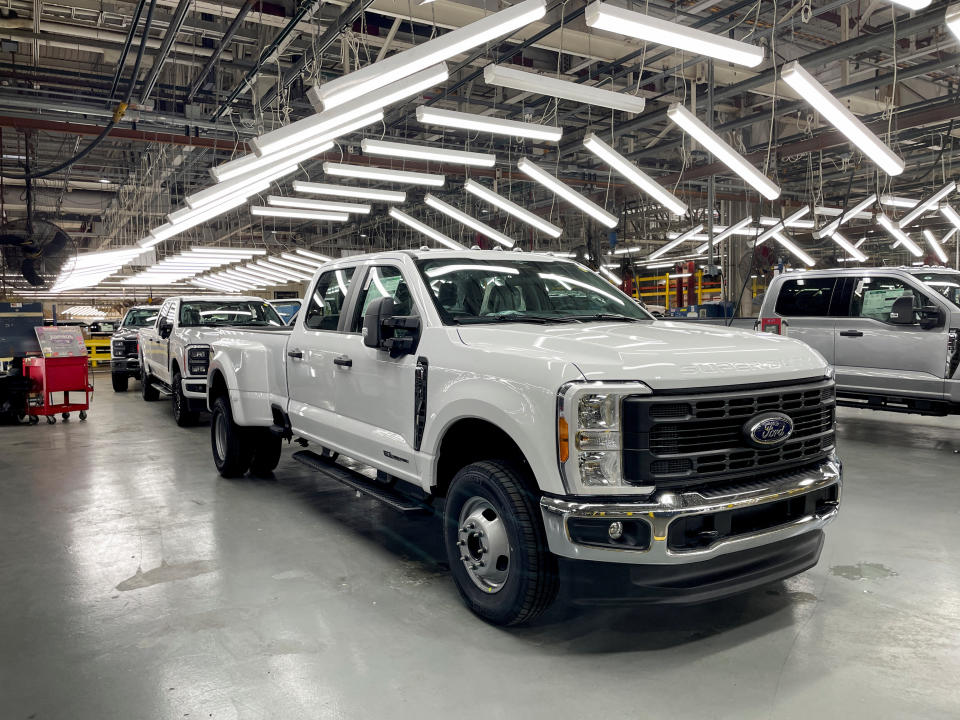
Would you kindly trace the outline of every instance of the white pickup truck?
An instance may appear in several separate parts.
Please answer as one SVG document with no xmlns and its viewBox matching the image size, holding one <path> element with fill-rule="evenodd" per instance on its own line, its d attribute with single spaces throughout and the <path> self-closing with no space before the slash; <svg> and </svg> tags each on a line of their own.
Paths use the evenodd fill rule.
<svg viewBox="0 0 960 720">
<path fill-rule="evenodd" d="M 147 401 L 157 400 L 161 394 L 171 395 L 173 415 L 177 425 L 187 426 L 195 422 L 198 412 L 206 408 L 207 387 L 206 382 L 211 341 L 217 337 L 222 326 L 281 327 L 285 324 L 274 309 L 263 299 L 254 297 L 200 295 L 172 297 L 164 301 L 151 324 L 140 329 L 138 338 L 140 374 L 143 399 Z"/>
<path fill-rule="evenodd" d="M 546 608 L 563 586 L 572 601 L 697 602 L 725 596 L 797 574 L 817 564 L 825 528 L 838 512 L 842 468 L 835 454 L 834 381 L 826 361 L 807 345 L 785 338 L 714 327 L 656 321 L 631 299 L 584 266 L 547 255 L 490 251 L 440 251 L 423 249 L 344 258 L 321 266 L 310 284 L 305 306 L 290 329 L 224 329 L 212 344 L 208 387 L 213 457 L 222 476 L 271 472 L 280 460 L 282 437 L 316 445 L 292 456 L 313 469 L 405 512 L 437 511 L 453 577 L 468 608 L 492 623 L 510 625 L 528 621 Z"/>
</svg>

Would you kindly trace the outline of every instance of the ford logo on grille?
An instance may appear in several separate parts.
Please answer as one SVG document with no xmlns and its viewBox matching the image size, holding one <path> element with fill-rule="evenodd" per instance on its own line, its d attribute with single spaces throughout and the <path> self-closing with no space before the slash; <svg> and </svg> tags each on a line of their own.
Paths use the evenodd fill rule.
<svg viewBox="0 0 960 720">
<path fill-rule="evenodd" d="M 746 422 L 743 429 L 746 440 L 751 445 L 758 448 L 772 448 L 781 445 L 792 435 L 794 427 L 792 419 L 788 415 L 777 412 L 758 414 Z"/>
</svg>

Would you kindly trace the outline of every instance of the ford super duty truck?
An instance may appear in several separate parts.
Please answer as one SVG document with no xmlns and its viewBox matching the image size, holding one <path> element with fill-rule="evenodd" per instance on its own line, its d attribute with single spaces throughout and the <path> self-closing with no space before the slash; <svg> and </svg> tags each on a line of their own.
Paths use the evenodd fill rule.
<svg viewBox="0 0 960 720">
<path fill-rule="evenodd" d="M 314 448 L 294 453 L 293 459 L 405 512 L 437 512 L 442 518 L 443 540 L 455 583 L 468 608 L 492 623 L 510 625 L 529 620 L 548 607 L 562 585 L 572 601 L 696 602 L 725 596 L 800 573 L 818 562 L 826 526 L 838 513 L 842 467 L 835 453 L 835 399 L 832 372 L 820 354 L 801 342 L 778 336 L 655 320 L 633 300 L 580 264 L 546 255 L 490 251 L 442 251 L 421 249 L 338 259 L 319 268 L 291 328 L 224 329 L 212 343 L 207 384 L 213 458 L 221 475 L 268 474 L 277 466 L 284 437 Z"/>
<path fill-rule="evenodd" d="M 142 305 L 132 307 L 127 310 L 122 322 L 112 335 L 111 342 L 111 376 L 113 389 L 117 392 L 126 392 L 130 377 L 139 378 L 140 374 L 139 353 L 139 331 L 155 323 L 158 312 L 157 306 Z"/>
<path fill-rule="evenodd" d="M 178 425 L 187 426 L 196 421 L 198 412 L 206 408 L 207 374 L 211 341 L 218 336 L 221 328 L 229 326 L 258 327 L 282 327 L 284 323 L 274 309 L 263 299 L 255 297 L 202 295 L 170 297 L 160 307 L 151 323 L 139 330 L 138 339 L 142 396 L 145 401 L 157 400 L 162 393 L 172 398 L 173 417 Z"/>
</svg>

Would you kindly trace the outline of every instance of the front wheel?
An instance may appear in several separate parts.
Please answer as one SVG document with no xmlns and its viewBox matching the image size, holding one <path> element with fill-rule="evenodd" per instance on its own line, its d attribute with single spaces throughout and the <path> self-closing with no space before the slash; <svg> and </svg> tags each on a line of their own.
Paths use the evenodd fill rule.
<svg viewBox="0 0 960 720">
<path fill-rule="evenodd" d="M 197 416 L 196 412 L 189 409 L 189 400 L 183 395 L 182 386 L 182 377 L 180 372 L 174 372 L 172 380 L 172 400 L 173 414 L 176 424 L 181 427 L 187 427 L 192 425 L 196 422 Z"/>
<path fill-rule="evenodd" d="M 111 377 L 112 381 L 112 386 L 115 392 L 126 392 L 128 388 L 128 384 L 129 376 L 123 373 L 112 373 Z"/>
<path fill-rule="evenodd" d="M 241 477 L 250 466 L 253 454 L 248 429 L 239 426 L 234 423 L 228 397 L 221 396 L 215 400 L 212 411 L 211 424 L 211 443 L 215 464 L 221 476 L 227 478 Z"/>
<path fill-rule="evenodd" d="M 475 614 L 496 625 L 517 625 L 533 619 L 545 610 L 555 598 L 558 588 L 556 561 L 548 550 L 535 499 L 526 488 L 520 471 L 508 462 L 495 460 L 474 463 L 462 468 L 453 479 L 447 498 L 444 516 L 444 540 L 452 573 L 459 592 L 465 603 Z"/>
<path fill-rule="evenodd" d="M 152 386 L 152 379 L 142 358 L 140 363 L 141 367 L 140 374 L 142 399 L 146 401 L 156 401 L 159 397 L 159 393 L 156 388 Z"/>
</svg>

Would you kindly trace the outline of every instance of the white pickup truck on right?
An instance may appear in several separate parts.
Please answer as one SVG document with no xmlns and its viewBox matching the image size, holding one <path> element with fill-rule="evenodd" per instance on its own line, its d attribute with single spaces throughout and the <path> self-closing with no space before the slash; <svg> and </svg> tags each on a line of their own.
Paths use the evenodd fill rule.
<svg viewBox="0 0 960 720">
<path fill-rule="evenodd" d="M 283 437 L 314 446 L 293 458 L 404 513 L 437 512 L 455 584 L 469 609 L 489 622 L 508 626 L 528 621 L 547 608 L 563 585 L 576 602 L 688 603 L 716 599 L 795 575 L 817 564 L 826 527 L 838 512 L 842 469 L 835 453 L 835 397 L 831 368 L 817 352 L 796 340 L 729 329 L 658 321 L 587 267 L 547 255 L 490 251 L 420 250 L 341 258 L 318 269 L 293 327 L 267 330 L 224 328 L 213 342 L 207 382 L 213 456 L 221 475 L 267 474 L 278 465 Z"/>
<path fill-rule="evenodd" d="M 784 274 L 773 279 L 765 295 L 757 325 L 786 328 L 786 334 L 809 344 L 835 366 L 838 400 L 840 405 L 941 416 L 960 412 L 960 271 L 938 267 L 878 267 L 821 270 Z"/>
</svg>

